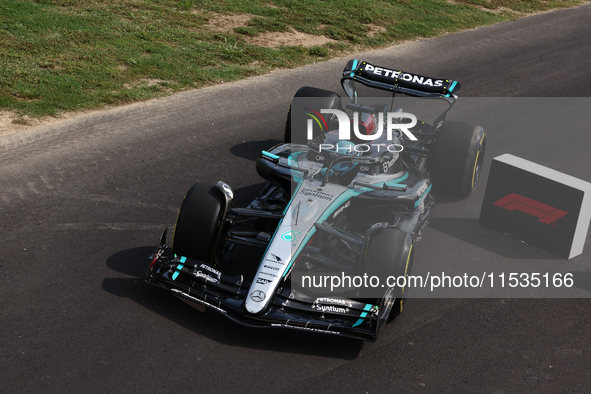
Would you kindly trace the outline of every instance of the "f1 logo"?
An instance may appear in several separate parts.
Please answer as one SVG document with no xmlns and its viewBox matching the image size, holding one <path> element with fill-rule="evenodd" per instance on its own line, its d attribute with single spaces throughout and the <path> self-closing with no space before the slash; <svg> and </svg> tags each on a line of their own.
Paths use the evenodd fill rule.
<svg viewBox="0 0 591 394">
<path fill-rule="evenodd" d="M 536 217 L 540 219 L 537 221 L 547 224 L 551 224 L 569 213 L 517 194 L 513 193 L 505 196 L 493 203 L 495 205 L 511 211 L 521 211 Z"/>
</svg>

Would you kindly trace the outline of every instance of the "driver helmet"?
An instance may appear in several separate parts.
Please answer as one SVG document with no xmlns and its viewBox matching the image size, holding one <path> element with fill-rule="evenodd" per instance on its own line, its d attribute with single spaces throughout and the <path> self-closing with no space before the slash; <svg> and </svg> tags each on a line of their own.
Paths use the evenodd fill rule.
<svg viewBox="0 0 591 394">
<path fill-rule="evenodd" d="M 351 120 L 351 125 L 362 135 L 366 136 L 375 134 L 377 131 L 377 126 L 378 122 L 375 114 L 365 113 L 367 112 L 362 112 L 355 115 Z M 351 136 L 353 140 L 358 140 L 358 139 L 352 129 L 351 132 Z M 357 122 L 354 121 L 357 120 Z"/>
</svg>

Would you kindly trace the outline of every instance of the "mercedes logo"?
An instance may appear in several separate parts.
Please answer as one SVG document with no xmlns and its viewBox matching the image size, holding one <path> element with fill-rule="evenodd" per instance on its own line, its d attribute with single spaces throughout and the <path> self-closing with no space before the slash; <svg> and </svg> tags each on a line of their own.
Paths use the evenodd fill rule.
<svg viewBox="0 0 591 394">
<path fill-rule="evenodd" d="M 250 298 L 254 301 L 257 302 L 262 302 L 265 298 L 266 296 L 264 292 L 260 290 L 255 290 L 250 294 Z"/>
</svg>

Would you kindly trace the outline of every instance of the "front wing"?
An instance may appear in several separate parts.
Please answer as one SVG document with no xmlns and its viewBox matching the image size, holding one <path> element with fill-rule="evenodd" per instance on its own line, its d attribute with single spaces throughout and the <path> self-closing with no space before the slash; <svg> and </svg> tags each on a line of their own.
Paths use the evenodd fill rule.
<svg viewBox="0 0 591 394">
<path fill-rule="evenodd" d="M 272 328 L 281 328 L 320 333 L 336 336 L 349 337 L 370 341 L 375 341 L 380 324 L 379 306 L 353 300 L 335 297 L 315 298 L 289 288 L 289 280 L 285 281 L 273 296 L 269 306 L 259 314 L 251 314 L 245 310 L 244 305 L 251 283 L 242 276 L 229 276 L 222 273 L 208 263 L 183 257 L 166 258 L 167 247 L 162 241 L 154 254 L 146 275 L 146 282 L 169 291 L 181 298 L 215 311 L 240 324 L 251 327 Z"/>
</svg>

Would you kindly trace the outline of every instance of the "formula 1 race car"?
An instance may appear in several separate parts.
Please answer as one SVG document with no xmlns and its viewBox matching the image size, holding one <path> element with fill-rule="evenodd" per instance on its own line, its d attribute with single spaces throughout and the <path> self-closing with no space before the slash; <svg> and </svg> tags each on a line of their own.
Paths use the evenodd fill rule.
<svg viewBox="0 0 591 394">
<path fill-rule="evenodd" d="M 403 281 L 411 272 L 415 247 L 428 223 L 427 217 L 434 204 L 431 187 L 466 198 L 477 184 L 486 145 L 486 135 L 482 128 L 459 122 L 445 121 L 446 114 L 457 100 L 460 84 L 456 81 L 432 78 L 376 66 L 362 61 L 350 60 L 344 69 L 341 82 L 348 98 L 329 91 L 307 87 L 301 88 L 292 101 L 285 128 L 284 142 L 262 153 L 256 163 L 258 175 L 269 181 L 254 200 L 245 208 L 233 207 L 234 191 L 222 181 L 215 185 L 197 183 L 189 189 L 180 208 L 170 249 L 166 244 L 167 232 L 165 228 L 147 271 L 146 281 L 191 302 L 199 309 L 212 309 L 241 324 L 256 327 L 275 327 L 351 337 L 374 341 L 381 326 L 401 312 L 409 290 Z M 430 124 L 420 121 L 412 114 L 392 106 L 403 96 L 443 102 L 447 108 Z M 374 100 L 361 101 L 360 89 L 372 88 L 388 95 Z M 375 278 L 371 286 L 357 282 L 357 278 Z M 340 280 L 335 290 L 335 277 Z"/>
</svg>

